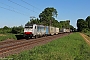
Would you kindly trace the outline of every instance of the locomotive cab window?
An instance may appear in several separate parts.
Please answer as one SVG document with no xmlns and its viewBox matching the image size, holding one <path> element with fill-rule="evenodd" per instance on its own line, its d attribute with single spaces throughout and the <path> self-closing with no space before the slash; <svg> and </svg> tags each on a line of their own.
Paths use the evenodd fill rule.
<svg viewBox="0 0 90 60">
<path fill-rule="evenodd" d="M 30 28 L 26 26 L 25 26 L 25 28 Z"/>
<path fill-rule="evenodd" d="M 26 26 L 25 28 L 29 28 L 32 29 L 34 27 L 30 26 Z"/>
<path fill-rule="evenodd" d="M 35 28 L 36 30 L 36 25 Z"/>
<path fill-rule="evenodd" d="M 30 26 L 28 27 L 32 29 L 33 27 L 34 26 Z"/>
</svg>

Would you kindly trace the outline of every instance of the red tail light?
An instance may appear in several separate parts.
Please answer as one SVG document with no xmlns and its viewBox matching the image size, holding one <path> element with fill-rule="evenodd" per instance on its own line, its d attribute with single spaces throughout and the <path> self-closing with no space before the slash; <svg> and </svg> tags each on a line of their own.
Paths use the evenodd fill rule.
<svg viewBox="0 0 90 60">
<path fill-rule="evenodd" d="M 25 32 L 25 34 L 32 34 L 32 32 Z"/>
</svg>

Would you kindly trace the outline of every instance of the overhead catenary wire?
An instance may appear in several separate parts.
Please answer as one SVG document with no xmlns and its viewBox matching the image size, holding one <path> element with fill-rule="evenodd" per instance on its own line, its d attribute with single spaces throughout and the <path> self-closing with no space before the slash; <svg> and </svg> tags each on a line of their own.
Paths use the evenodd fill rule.
<svg viewBox="0 0 90 60">
<path fill-rule="evenodd" d="M 4 3 L 0 2 L 2 4 L 6 6 L 7 6 L 13 9 L 12 11 L 16 12 L 15 11 L 21 14 L 23 14 L 28 16 L 28 14 L 25 14 L 17 11 L 18 11 L 21 11 L 21 10 L 15 8 Z M 11 10 L 11 9 L 5 8 L 5 9 Z M 15 10 L 18 10 L 18 11 Z M 4 7 L 3 8 L 4 8 Z"/>
<path fill-rule="evenodd" d="M 38 8 L 27 2 L 23 0 L 20 0 L 23 2 L 33 7 L 34 8 L 39 9 L 37 10 L 42 10 Z"/>
<path fill-rule="evenodd" d="M 38 10 L 42 10 L 37 7 L 23 0 L 20 0 L 23 2 L 28 5 L 33 7 L 33 12 L 34 10 L 34 8 Z M 30 17 L 31 19 L 35 17 L 33 16 Z"/>
<path fill-rule="evenodd" d="M 20 0 L 23 2 L 33 7 L 34 8 L 39 9 L 37 10 L 42 10 L 38 8 L 25 1 L 24 0 Z M 51 21 L 50 19 L 50 23 L 51 25 Z M 46 15 L 45 14 L 45 16 L 46 16 Z M 32 17 L 31 16 L 31 18 L 32 18 Z"/>
<path fill-rule="evenodd" d="M 33 7 L 34 8 L 35 8 L 39 10 L 42 10 L 38 8 L 25 1 L 24 0 L 20 0 L 23 2 Z M 50 19 L 50 23 L 51 25 L 51 21 Z M 46 16 L 46 15 L 45 14 L 45 16 Z"/>
<path fill-rule="evenodd" d="M 16 9 L 4 3 L 0 2 L 0 4 L 2 4 L 12 8 L 14 9 Z"/>
<path fill-rule="evenodd" d="M 11 6 L 10 5 L 1 2 L 0 3 L 7 6 L 10 7 L 10 8 L 6 8 L 6 7 L 0 6 L 0 8 L 2 8 L 16 13 L 15 13 L 22 14 L 22 15 L 25 15 L 28 16 L 28 14 L 21 13 L 21 10 L 18 9 Z M 10 2 L 14 4 L 15 4 L 28 10 L 32 11 L 32 12 L 37 13 L 38 13 L 24 6 L 21 5 L 19 3 L 13 2 L 12 0 L 8 0 Z M 30 4 L 30 3 L 27 3 L 26 1 L 22 0 L 20 0 L 27 4 L 37 9 L 39 9 L 38 8 Z M 10 8 L 12 8 L 10 9 Z M 20 12 L 19 12 L 20 11 Z"/>
<path fill-rule="evenodd" d="M 20 14 L 25 16 L 29 16 L 22 13 L 18 12 L 14 10 L 13 10 L 0 6 L 0 8 L 10 11 Z"/>
<path fill-rule="evenodd" d="M 7 1 L 11 1 L 9 2 L 13 3 L 19 6 L 31 11 L 35 13 L 38 13 L 28 8 L 17 3 L 10 0 Z"/>
</svg>

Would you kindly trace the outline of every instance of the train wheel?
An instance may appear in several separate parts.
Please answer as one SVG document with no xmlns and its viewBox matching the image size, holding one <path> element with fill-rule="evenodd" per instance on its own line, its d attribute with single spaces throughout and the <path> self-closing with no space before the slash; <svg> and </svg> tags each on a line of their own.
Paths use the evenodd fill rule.
<svg viewBox="0 0 90 60">
<path fill-rule="evenodd" d="M 32 37 L 29 38 L 32 39 Z"/>
<path fill-rule="evenodd" d="M 37 37 L 37 35 L 35 35 L 35 40 Z"/>
</svg>

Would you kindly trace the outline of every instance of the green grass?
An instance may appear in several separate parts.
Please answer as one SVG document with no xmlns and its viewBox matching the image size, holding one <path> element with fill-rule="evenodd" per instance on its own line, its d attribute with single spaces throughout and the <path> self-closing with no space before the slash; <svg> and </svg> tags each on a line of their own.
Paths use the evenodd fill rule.
<svg viewBox="0 0 90 60">
<path fill-rule="evenodd" d="M 13 58 L 13 60 L 90 60 L 90 46 L 88 45 L 87 44 L 84 40 L 80 35 L 79 33 L 74 33 L 72 34 L 71 34 L 68 36 L 63 37 L 53 41 L 45 45 L 39 46 L 32 49 L 28 51 L 21 52 L 20 54 L 16 55 L 9 56 L 8 58 Z"/>
<path fill-rule="evenodd" d="M 16 40 L 17 39 L 14 34 L 3 34 L 6 36 L 0 36 L 0 41 L 3 41 L 9 39 L 15 39 Z"/>
<path fill-rule="evenodd" d="M 90 37 L 90 32 L 89 30 L 86 34 L 85 32 L 86 35 Z"/>
</svg>

